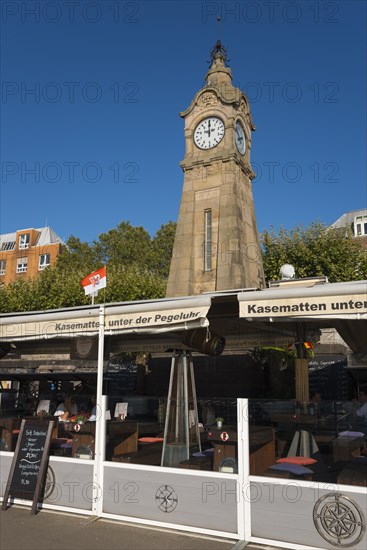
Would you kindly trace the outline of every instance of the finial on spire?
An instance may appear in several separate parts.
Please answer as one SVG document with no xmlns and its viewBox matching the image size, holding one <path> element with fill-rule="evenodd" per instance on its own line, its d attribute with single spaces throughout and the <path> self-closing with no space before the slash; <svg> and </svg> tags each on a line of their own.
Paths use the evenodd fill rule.
<svg viewBox="0 0 367 550">
<path fill-rule="evenodd" d="M 220 40 L 219 39 L 213 48 L 212 48 L 210 53 L 211 59 L 211 65 L 213 65 L 216 60 L 219 59 L 222 61 L 225 66 L 227 66 L 227 51 L 222 44 Z"/>
<path fill-rule="evenodd" d="M 227 51 L 224 47 L 221 42 L 220 35 L 220 31 L 221 17 L 219 16 L 217 17 L 218 29 L 218 39 L 216 43 L 213 48 L 212 48 L 210 53 L 211 59 L 211 66 L 213 66 L 213 63 L 218 59 L 219 59 L 223 62 L 224 66 L 227 66 Z"/>
</svg>

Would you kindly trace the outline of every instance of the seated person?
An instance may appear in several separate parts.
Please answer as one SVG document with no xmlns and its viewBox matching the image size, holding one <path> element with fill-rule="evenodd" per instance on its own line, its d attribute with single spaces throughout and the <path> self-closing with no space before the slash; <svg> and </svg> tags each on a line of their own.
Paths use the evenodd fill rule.
<svg viewBox="0 0 367 550">
<path fill-rule="evenodd" d="M 32 397 L 27 399 L 24 410 L 24 414 L 27 416 L 32 416 L 36 415 L 37 407 L 37 400 L 34 398 Z"/>
<path fill-rule="evenodd" d="M 309 414 L 314 414 L 318 417 L 320 416 L 321 410 L 321 394 L 319 391 L 315 391 L 310 394 L 310 400 L 308 404 L 308 408 Z"/>
<path fill-rule="evenodd" d="M 74 399 L 72 397 L 70 400 L 70 411 L 69 409 L 70 416 L 73 416 L 78 415 L 78 409 L 77 404 L 76 404 Z"/>
<path fill-rule="evenodd" d="M 210 403 L 206 403 L 204 400 L 200 401 L 201 415 L 202 423 L 207 426 L 215 424 L 215 413 L 214 409 Z"/>
<path fill-rule="evenodd" d="M 57 416 L 59 420 L 64 422 L 68 420 L 70 412 L 71 403 L 69 398 L 65 398 L 65 401 L 61 396 L 58 400 L 58 404 L 54 414 L 54 416 Z"/>
<path fill-rule="evenodd" d="M 89 421 L 96 421 L 97 419 L 96 417 L 97 413 L 96 404 L 96 400 L 95 396 L 92 396 L 91 401 L 92 407 L 91 414 L 89 418 Z"/>
</svg>

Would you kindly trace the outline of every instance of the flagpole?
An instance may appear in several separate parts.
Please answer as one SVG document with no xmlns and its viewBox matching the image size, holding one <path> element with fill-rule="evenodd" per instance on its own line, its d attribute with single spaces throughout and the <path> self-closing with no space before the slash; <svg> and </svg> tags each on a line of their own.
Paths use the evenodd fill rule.
<svg viewBox="0 0 367 550">
<path fill-rule="evenodd" d="M 103 397 L 103 365 L 104 361 L 105 315 L 105 305 L 99 306 L 99 323 L 98 346 L 97 377 L 96 400 L 96 417 L 95 440 L 95 458 L 93 468 L 93 498 L 92 510 L 97 517 L 102 515 L 103 498 L 101 498 L 103 490 L 103 464 L 105 457 L 105 446 L 106 442 L 105 438 L 106 420 L 106 398 Z"/>
</svg>

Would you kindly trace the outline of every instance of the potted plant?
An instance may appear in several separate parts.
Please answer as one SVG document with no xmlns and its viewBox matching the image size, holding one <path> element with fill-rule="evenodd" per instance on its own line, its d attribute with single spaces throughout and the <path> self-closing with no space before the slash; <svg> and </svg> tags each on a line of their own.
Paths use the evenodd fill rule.
<svg viewBox="0 0 367 550">
<path fill-rule="evenodd" d="M 218 428 L 222 428 L 223 422 L 224 421 L 223 417 L 217 417 L 216 419 L 216 423 Z"/>
<path fill-rule="evenodd" d="M 90 419 L 88 414 L 79 413 L 81 414 L 73 415 L 70 419 L 70 421 L 74 423 L 83 424 Z"/>
</svg>

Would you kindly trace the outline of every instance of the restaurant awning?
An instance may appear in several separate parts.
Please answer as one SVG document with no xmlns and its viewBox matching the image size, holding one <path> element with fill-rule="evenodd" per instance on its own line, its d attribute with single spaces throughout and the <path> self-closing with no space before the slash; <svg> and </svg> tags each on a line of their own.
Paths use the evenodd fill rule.
<svg viewBox="0 0 367 550">
<path fill-rule="evenodd" d="M 305 286 L 271 288 L 265 290 L 250 292 L 239 292 L 238 297 L 240 305 L 240 317 L 250 319 L 279 319 L 283 318 L 302 319 L 339 319 L 358 320 L 367 319 L 367 281 L 355 281 L 357 282 L 321 284 L 309 287 Z"/>
<path fill-rule="evenodd" d="M 207 314 L 211 304 L 211 296 L 199 296 L 195 297 L 155 300 L 136 302 L 130 302 L 105 305 L 105 336 L 111 336 L 118 334 L 155 334 L 189 330 L 209 325 Z M 72 338 L 80 336 L 92 336 L 98 334 L 100 305 L 95 306 L 72 308 L 42 312 L 17 313 L 0 316 L 0 341 L 7 342 L 12 342 L 28 340 L 41 340 L 51 338 Z"/>
<path fill-rule="evenodd" d="M 367 352 L 367 281 L 357 281 L 353 282 L 322 284 L 309 287 L 295 286 L 272 288 L 264 290 L 251 292 L 242 292 L 238 294 L 240 317 L 249 320 L 279 322 L 305 322 L 316 325 L 320 328 L 335 328 L 343 339 L 354 352 Z"/>
</svg>

